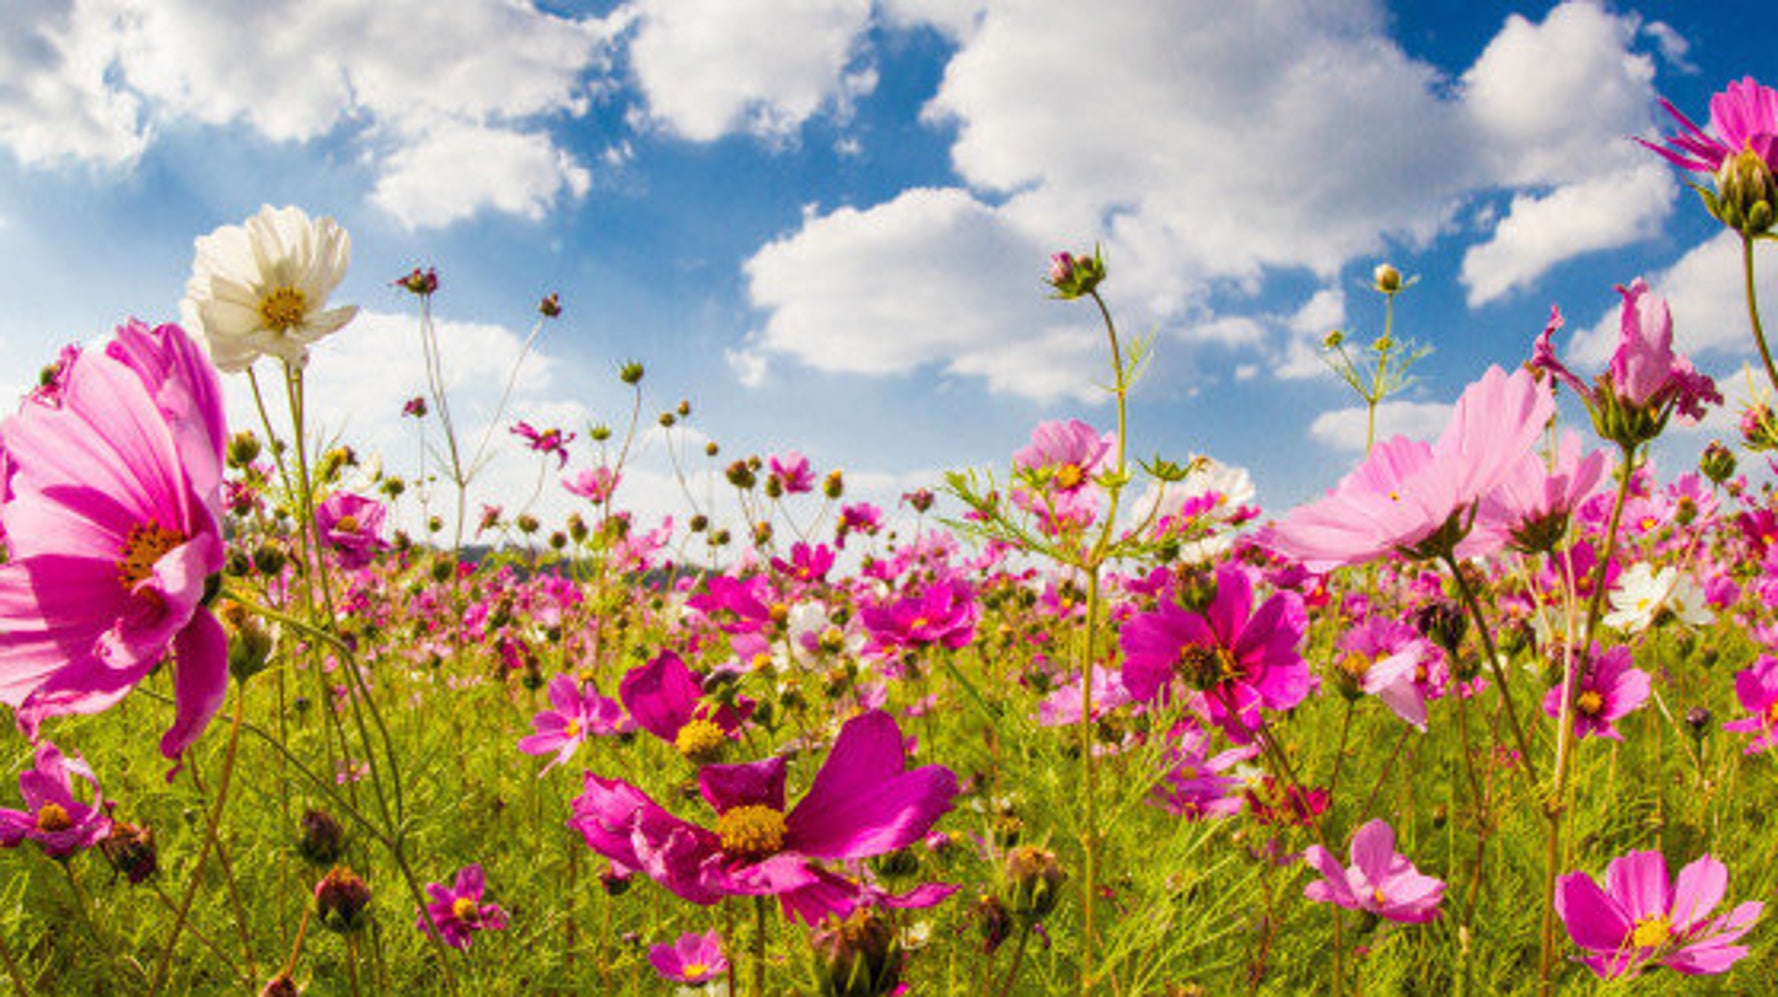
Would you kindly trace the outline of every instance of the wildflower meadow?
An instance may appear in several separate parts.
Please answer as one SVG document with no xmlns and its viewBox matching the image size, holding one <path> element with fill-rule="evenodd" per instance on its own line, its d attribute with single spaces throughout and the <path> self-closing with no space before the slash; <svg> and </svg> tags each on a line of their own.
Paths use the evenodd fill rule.
<svg viewBox="0 0 1778 997">
<path fill-rule="evenodd" d="M 1672 136 L 1643 144 L 1691 181 L 1704 209 L 1741 240 L 1748 332 L 1763 361 L 1738 433 L 1674 460 L 1670 430 L 1723 409 L 1723 391 L 1676 350 L 1668 304 L 1633 272 L 1597 296 L 1619 310 L 1616 347 L 1601 369 L 1559 354 L 1560 309 L 1522 337 L 1522 365 L 1475 372 L 1436 439 L 1379 438 L 1373 417 L 1426 353 L 1395 320 L 1416 279 L 1381 263 L 1372 283 L 1383 334 L 1365 344 L 1332 334 L 1322 355 L 1373 415 L 1366 455 L 1318 499 L 1262 509 L 1236 456 L 1133 454 L 1126 401 L 1160 343 L 1117 326 L 1117 260 L 1081 246 L 1035 262 L 1058 309 L 1087 309 L 1101 322 L 1107 408 L 1034 426 L 997 467 L 958 469 L 886 510 L 848 496 L 845 474 L 795 452 L 730 455 L 687 402 L 655 411 L 645 357 L 613 372 L 633 404 L 609 425 L 559 426 L 520 410 L 479 434 L 456 422 L 431 302 L 449 273 L 396 274 L 430 378 L 425 395 L 386 398 L 422 442 L 423 467 L 363 460 L 304 371 L 312 347 L 354 333 L 355 307 L 332 300 L 351 263 L 350 233 L 298 207 L 270 208 L 199 238 L 180 315 L 121 319 L 112 334 L 64 350 L 0 426 L 0 696 L 12 720 L 0 737 L 0 981 L 21 995 L 295 994 L 642 995 L 1756 994 L 1778 992 L 1778 934 L 1768 922 L 1778 844 L 1778 498 L 1773 489 L 1778 387 L 1754 276 L 1778 207 L 1778 92 L 1749 78 L 1728 85 L 1697 118 L 1670 104 Z M 648 440 L 729 486 L 678 518 L 651 519 L 626 503 L 625 471 Z M 519 448 L 579 506 L 560 522 L 539 521 L 480 478 L 492 448 Z M 258 419 L 230 425 L 224 392 L 250 393 Z M 575 304 L 552 295 L 538 304 L 537 334 Z"/>
</svg>

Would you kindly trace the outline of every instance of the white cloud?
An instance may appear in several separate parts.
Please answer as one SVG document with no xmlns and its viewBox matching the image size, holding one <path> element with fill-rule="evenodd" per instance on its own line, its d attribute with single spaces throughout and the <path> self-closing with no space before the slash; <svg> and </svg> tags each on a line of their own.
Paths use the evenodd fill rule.
<svg viewBox="0 0 1778 997">
<path fill-rule="evenodd" d="M 17 31 L 10 22 L 0 52 L 0 87 L 0 141 L 28 165 L 49 165 L 69 159 L 125 166 L 144 151 L 156 123 L 194 122 L 219 128 L 243 128 L 274 142 L 305 142 L 342 132 L 365 143 L 381 181 L 378 204 L 396 205 L 408 225 L 444 224 L 484 207 L 536 216 L 538 190 L 578 194 L 586 189 L 586 170 L 552 144 L 541 157 L 537 122 L 560 115 L 582 115 L 590 105 L 585 75 L 606 65 L 610 34 L 623 20 L 565 19 L 507 0 L 460 0 L 444 7 L 421 0 L 285 0 L 248 4 L 217 4 L 201 0 L 80 0 L 72 8 L 33 1 Z M 465 180 L 461 164 L 447 163 L 443 150 L 473 145 L 503 158 L 487 180 Z M 418 208 L 399 191 L 451 190 L 447 206 Z M 526 161 L 515 177 L 515 157 Z"/>
<path fill-rule="evenodd" d="M 118 12 L 109 0 L 83 0 L 73 3 L 55 0 L 17 0 L 7 6 L 5 31 L 0 31 L 0 143 L 28 168 L 50 168 L 72 161 L 113 168 L 131 165 L 146 147 L 151 134 L 142 119 L 142 104 L 133 94 L 109 84 L 107 77 L 118 56 Z"/>
<path fill-rule="evenodd" d="M 965 40 L 974 32 L 985 12 L 988 0 L 881 0 L 884 19 L 892 27 L 904 28 L 924 25 L 933 27 L 952 40 Z"/>
<path fill-rule="evenodd" d="M 756 388 L 763 385 L 769 371 L 769 362 L 765 356 L 756 351 L 744 349 L 738 350 L 725 350 L 725 357 L 738 382 L 747 388 Z"/>
<path fill-rule="evenodd" d="M 983 376 L 991 389 L 1041 398 L 1093 397 L 1091 382 L 1099 374 L 1098 345 L 1084 313 L 1045 299 L 1040 292 L 1044 249 L 963 190 L 919 188 L 869 210 L 841 208 L 825 214 L 811 211 L 798 232 L 763 247 L 745 264 L 752 304 L 768 313 L 766 323 L 751 337 L 751 351 L 787 354 L 818 370 L 866 374 L 900 374 L 935 365 L 950 373 Z"/>
<path fill-rule="evenodd" d="M 1661 21 L 1650 21 L 1642 27 L 1643 33 L 1654 40 L 1664 60 L 1682 73 L 1693 74 L 1698 72 L 1698 67 L 1689 60 L 1690 43 L 1671 26 Z"/>
<path fill-rule="evenodd" d="M 1345 293 L 1338 287 L 1320 289 L 1285 321 L 1286 339 L 1283 354 L 1273 365 L 1273 374 L 1280 379 L 1302 379 L 1330 375 L 1331 371 L 1323 358 L 1322 344 L 1329 332 L 1347 325 Z"/>
<path fill-rule="evenodd" d="M 1588 252 L 1614 248 L 1658 235 L 1679 190 L 1669 168 L 1658 162 L 1645 163 L 1558 187 L 1546 195 L 1518 194 L 1488 241 L 1473 246 L 1465 253 L 1460 276 L 1471 308 L 1478 307 L 1531 284 L 1557 264 Z"/>
<path fill-rule="evenodd" d="M 543 132 L 528 133 L 471 125 L 448 125 L 433 129 L 413 143 L 401 146 L 388 158 L 370 199 L 411 228 L 444 227 L 486 208 L 539 220 L 562 195 L 583 196 L 590 185 L 591 174 Z"/>
<path fill-rule="evenodd" d="M 860 36 L 871 22 L 871 0 L 640 0 L 631 7 L 638 26 L 629 49 L 632 70 L 647 102 L 648 118 L 683 138 L 705 143 L 737 130 L 774 138 L 790 135 L 818 111 L 831 106 L 843 110 L 848 101 L 875 88 L 875 74 L 854 65 Z"/>
<path fill-rule="evenodd" d="M 1401 401 L 1386 401 L 1377 408 L 1375 440 L 1380 441 L 1399 435 L 1420 439 L 1430 439 L 1438 434 L 1448 420 L 1452 408 L 1451 404 Z M 1365 446 L 1367 423 L 1367 410 L 1362 405 L 1320 413 L 1312 422 L 1309 431 L 1311 437 L 1332 448 L 1363 453 Z"/>
</svg>

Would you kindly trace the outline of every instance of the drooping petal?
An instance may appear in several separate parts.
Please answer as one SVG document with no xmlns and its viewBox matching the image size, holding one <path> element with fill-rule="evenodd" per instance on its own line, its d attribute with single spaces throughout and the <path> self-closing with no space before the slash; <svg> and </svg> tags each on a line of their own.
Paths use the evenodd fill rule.
<svg viewBox="0 0 1778 997">
<path fill-rule="evenodd" d="M 906 772 L 902 734 L 890 715 L 874 710 L 846 722 L 808 792 L 787 817 L 786 845 L 810 856 L 827 859 L 862 857 L 890 852 L 918 840 L 949 807 L 958 790 L 956 776 L 946 767 L 933 765 Z"/>
<path fill-rule="evenodd" d="M 174 642 L 175 658 L 174 692 L 175 696 L 175 721 L 159 743 L 161 752 L 166 758 L 177 759 L 202 733 L 226 698 L 228 677 L 228 644 L 226 632 L 208 609 L 200 609 Z"/>
</svg>

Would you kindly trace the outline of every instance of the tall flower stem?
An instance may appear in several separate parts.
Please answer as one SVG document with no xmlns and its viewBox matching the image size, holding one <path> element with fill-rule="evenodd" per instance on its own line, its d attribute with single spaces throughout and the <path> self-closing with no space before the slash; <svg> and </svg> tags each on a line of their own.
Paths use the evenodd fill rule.
<svg viewBox="0 0 1778 997">
<path fill-rule="evenodd" d="M 1096 644 L 1103 608 L 1100 573 L 1109 551 L 1117 515 L 1121 490 L 1127 471 L 1127 398 L 1130 382 L 1115 324 L 1104 300 L 1095 289 L 1088 294 L 1097 307 L 1106 330 L 1114 374 L 1113 390 L 1117 411 L 1117 424 L 1113 484 L 1109 489 L 1108 508 L 1096 542 L 1078 567 L 1087 575 L 1087 616 L 1082 640 L 1081 677 L 1081 712 L 1077 728 L 1082 767 L 1083 812 L 1082 935 L 1080 991 L 1083 996 L 1093 992 L 1095 943 L 1095 902 L 1099 841 L 1097 802 L 1097 777 L 1093 746 L 1095 727 L 1093 719 L 1093 671 L 1097 651 Z"/>
<path fill-rule="evenodd" d="M 754 897 L 755 926 L 753 970 L 753 993 L 758 997 L 767 997 L 766 983 L 767 947 L 769 916 L 769 898 L 763 895 Z"/>
<path fill-rule="evenodd" d="M 1754 262 L 1754 238 L 1743 233 L 1742 238 L 1742 256 L 1744 287 L 1751 329 L 1769 380 L 1774 390 L 1778 392 L 1778 369 L 1769 350 L 1758 308 Z"/>
<path fill-rule="evenodd" d="M 1561 837 L 1567 809 L 1568 777 L 1572 752 L 1576 643 L 1572 643 L 1565 649 L 1552 784 L 1544 805 L 1547 818 L 1540 940 L 1540 994 L 1552 994 L 1556 942 L 1554 897 L 1561 860 Z M 1608 523 L 1604 549 L 1594 566 L 1587 612 L 1578 642 L 1578 652 L 1583 658 L 1591 653 L 1591 638 L 1603 607 L 1607 573 L 1616 552 L 1622 514 L 1629 495 L 1637 448 L 1622 444 L 1618 486 Z"/>
<path fill-rule="evenodd" d="M 1452 552 L 1445 552 L 1442 557 L 1455 582 L 1459 595 L 1476 628 L 1483 645 L 1485 660 L 1499 689 L 1505 713 L 1520 754 L 1520 768 L 1532 785 L 1536 785 L 1536 773 L 1533 761 L 1532 746 L 1513 701 L 1507 676 L 1486 618 L 1478 599 Z"/>
</svg>

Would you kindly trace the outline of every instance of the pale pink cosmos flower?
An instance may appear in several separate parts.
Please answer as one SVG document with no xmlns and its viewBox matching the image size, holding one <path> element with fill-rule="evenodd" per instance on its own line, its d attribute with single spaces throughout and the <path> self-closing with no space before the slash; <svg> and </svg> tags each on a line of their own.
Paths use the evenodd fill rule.
<svg viewBox="0 0 1778 997">
<path fill-rule="evenodd" d="M 602 695 L 589 683 L 583 685 L 574 675 L 560 674 L 551 679 L 547 692 L 553 709 L 540 712 L 533 717 L 534 733 L 520 740 L 517 746 L 521 752 L 533 755 L 555 755 L 540 772 L 540 777 L 554 767 L 567 761 L 589 736 L 607 736 L 634 730 L 636 725 L 627 715 L 621 703 Z"/>
<path fill-rule="evenodd" d="M 1423 557 L 1453 546 L 1459 555 L 1482 555 L 1499 543 L 1485 534 L 1468 537 L 1477 503 L 1507 476 L 1530 449 L 1555 409 L 1550 391 L 1523 369 L 1510 375 L 1493 366 L 1482 378 L 1464 390 L 1441 437 L 1431 444 L 1398 436 L 1376 445 L 1367 459 L 1317 502 L 1300 507 L 1259 535 L 1260 542 L 1318 572 L 1366 562 L 1397 551 Z"/>
<path fill-rule="evenodd" d="M 1670 882 L 1663 854 L 1653 850 L 1633 852 L 1610 861 L 1604 889 L 1583 871 L 1565 875 L 1559 879 L 1554 904 L 1574 942 L 1589 953 L 1581 960 L 1601 977 L 1632 977 L 1654 964 L 1687 975 L 1720 974 L 1749 953 L 1746 947 L 1735 944 L 1763 913 L 1763 902 L 1744 902 L 1722 917 L 1709 917 L 1721 902 L 1727 888 L 1727 867 L 1708 854 L 1681 869 L 1676 881 Z"/>
<path fill-rule="evenodd" d="M 1573 512 L 1598 488 L 1610 463 L 1605 450 L 1594 450 L 1582 456 L 1581 438 L 1571 431 L 1563 434 L 1553 463 L 1536 453 L 1527 453 L 1507 473 L 1496 488 L 1483 498 L 1478 509 L 1476 530 L 1504 536 L 1508 545 L 1523 552 L 1550 551 L 1565 535 Z"/>
<path fill-rule="evenodd" d="M 621 474 L 604 465 L 582 472 L 563 481 L 564 488 L 571 493 L 586 499 L 595 505 L 604 505 L 611 500 L 622 478 Z"/>
<path fill-rule="evenodd" d="M 1395 833 L 1387 822 L 1376 818 L 1357 830 L 1351 844 L 1351 867 L 1342 867 L 1332 855 L 1318 845 L 1312 845 L 1304 852 L 1304 860 L 1321 873 L 1322 879 L 1306 885 L 1304 893 L 1312 901 L 1332 903 L 1347 909 L 1364 911 L 1385 919 L 1405 923 L 1422 923 L 1437 918 L 1446 884 L 1442 880 L 1420 873 L 1409 859 L 1395 850 Z"/>
</svg>

